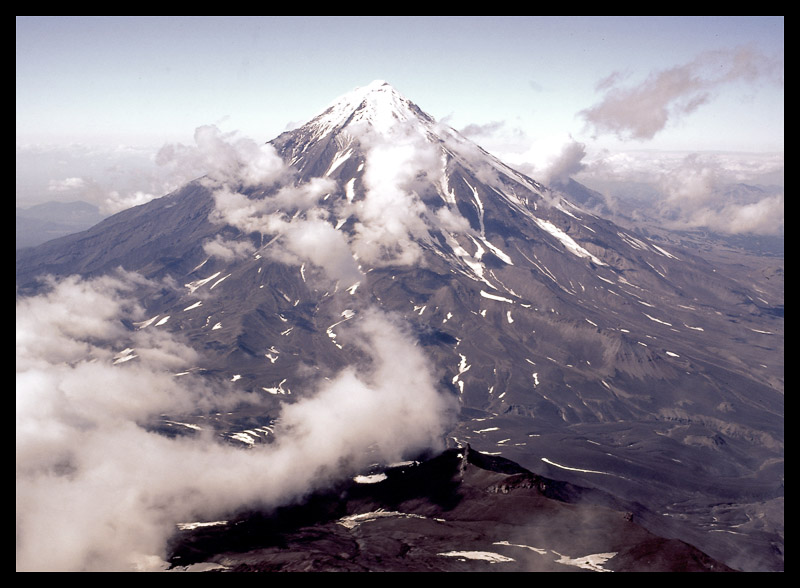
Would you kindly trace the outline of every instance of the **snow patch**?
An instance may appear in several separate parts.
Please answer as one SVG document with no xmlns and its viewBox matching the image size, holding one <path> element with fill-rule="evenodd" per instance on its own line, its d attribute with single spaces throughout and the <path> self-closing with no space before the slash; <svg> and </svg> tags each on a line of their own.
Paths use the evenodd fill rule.
<svg viewBox="0 0 800 588">
<path fill-rule="evenodd" d="M 189 291 L 190 293 L 194 293 L 197 289 L 209 282 L 213 280 L 219 276 L 221 272 L 217 272 L 207 278 L 199 280 L 185 284 L 185 286 Z"/>
<path fill-rule="evenodd" d="M 425 516 L 409 513 L 404 513 L 396 511 L 385 511 L 381 509 L 376 511 L 351 515 L 343 517 L 336 523 L 347 528 L 352 529 L 364 523 L 373 521 L 382 518 L 390 518 L 394 517 L 401 518 L 408 518 L 425 519 Z"/>
<path fill-rule="evenodd" d="M 456 557 L 464 559 L 481 560 L 491 563 L 497 563 L 514 562 L 514 559 L 497 553 L 485 551 L 452 551 L 439 553 L 438 555 L 448 557 Z"/>
<path fill-rule="evenodd" d="M 480 294 L 482 297 L 494 300 L 513 304 L 514 302 L 513 300 L 500 296 L 491 294 L 481 289 Z"/>
<path fill-rule="evenodd" d="M 356 483 L 363 484 L 372 484 L 380 482 L 387 479 L 386 473 L 379 473 L 381 474 L 365 475 L 358 475 L 353 478 Z"/>
<path fill-rule="evenodd" d="M 124 363 L 137 357 L 139 357 L 134 353 L 134 349 L 130 348 L 127 348 L 114 356 L 114 364 Z"/>
<path fill-rule="evenodd" d="M 534 217 L 535 222 L 543 229 L 559 240 L 570 252 L 579 257 L 590 258 L 596 265 L 606 265 L 595 256 L 579 245 L 566 233 L 557 227 L 551 222 Z"/>
<path fill-rule="evenodd" d="M 283 386 L 287 379 L 283 379 L 277 386 L 269 388 L 266 387 L 262 387 L 263 390 L 271 394 L 276 395 L 284 395 L 291 394 L 291 391 L 288 389 L 284 389 Z"/>
<path fill-rule="evenodd" d="M 577 558 L 573 558 L 554 552 L 555 554 L 560 556 L 556 563 L 573 566 L 599 572 L 608 572 L 612 571 L 601 567 L 605 562 L 614 557 L 617 553 L 613 552 L 593 554 Z"/>
<path fill-rule="evenodd" d="M 646 313 L 644 313 L 647 318 L 655 322 L 666 325 L 667 326 L 672 326 L 670 323 L 663 321 L 651 316 Z"/>
<path fill-rule="evenodd" d="M 192 530 L 200 528 L 225 525 L 229 521 L 215 521 L 211 522 L 199 522 L 183 523 L 179 523 L 175 526 L 180 530 Z"/>
</svg>

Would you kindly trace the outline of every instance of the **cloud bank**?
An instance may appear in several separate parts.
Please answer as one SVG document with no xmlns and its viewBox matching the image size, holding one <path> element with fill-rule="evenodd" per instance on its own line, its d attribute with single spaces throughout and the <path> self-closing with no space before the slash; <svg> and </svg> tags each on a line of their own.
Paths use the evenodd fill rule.
<svg viewBox="0 0 800 588">
<path fill-rule="evenodd" d="M 201 181 L 213 191 L 215 206 L 209 218 L 213 223 L 234 227 L 246 235 L 258 235 L 269 244 L 256 250 L 260 254 L 290 264 L 310 263 L 323 270 L 330 280 L 354 283 L 364 278 L 360 266 L 413 265 L 422 259 L 419 241 L 429 237 L 430 230 L 440 227 L 453 228 L 455 218 L 444 209 L 432 214 L 418 195 L 429 182 L 438 183 L 442 167 L 442 153 L 415 129 L 396 124 L 386 136 L 352 125 L 351 131 L 366 153 L 363 181 L 363 198 L 356 198 L 329 176 L 301 182 L 291 168 L 283 162 L 271 145 L 259 145 L 230 133 L 224 134 L 211 125 L 197 129 L 194 146 L 166 145 L 159 154 L 160 163 L 173 169 L 176 175 L 188 178 L 202 168 L 208 171 Z M 207 254 L 229 260 L 255 252 L 253 248 L 216 239 L 204 244 Z"/>
<path fill-rule="evenodd" d="M 299 401 L 284 408 L 277 421 L 275 442 L 244 449 L 222 443 L 211 430 L 192 436 L 168 438 L 148 429 L 146 425 L 164 414 L 187 414 L 228 409 L 255 399 L 187 375 L 175 376 L 202 359 L 166 330 L 152 326 L 132 331 L 130 324 L 144 315 L 130 295 L 149 283 L 134 274 L 121 274 L 87 281 L 71 278 L 53 284 L 50 293 L 17 301 L 16 446 L 16 569 L 66 571 L 131 570 L 163 569 L 167 541 L 178 523 L 222 518 L 247 508 L 270 507 L 290 502 L 376 461 L 393 461 L 439 445 L 453 407 L 438 391 L 424 355 L 394 318 L 371 310 L 358 314 L 340 334 L 362 348 L 364 364 L 345 369 Z"/>
<path fill-rule="evenodd" d="M 783 154 L 687 153 L 630 151 L 614 153 L 602 153 L 581 158 L 582 170 L 574 176 L 576 180 L 601 192 L 605 197 L 607 207 L 615 213 L 631 219 L 656 221 L 663 227 L 678 230 L 703 228 L 726 234 L 748 234 L 782 236 L 784 231 Z"/>
</svg>

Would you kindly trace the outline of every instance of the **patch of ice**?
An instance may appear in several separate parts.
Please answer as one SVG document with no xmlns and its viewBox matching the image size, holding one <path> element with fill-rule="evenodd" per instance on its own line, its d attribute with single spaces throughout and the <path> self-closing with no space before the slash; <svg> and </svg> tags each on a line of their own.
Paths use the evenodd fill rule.
<svg viewBox="0 0 800 588">
<path fill-rule="evenodd" d="M 751 328 L 750 330 L 753 332 L 761 334 L 772 335 L 774 334 L 771 332 L 755 329 Z"/>
<path fill-rule="evenodd" d="M 556 552 L 552 552 L 559 556 L 559 558 L 556 563 L 573 566 L 598 572 L 608 572 L 612 571 L 601 567 L 605 562 L 614 557 L 617 553 L 613 552 L 593 554 L 576 558 L 571 558 Z"/>
<path fill-rule="evenodd" d="M 548 552 L 548 550 L 529 546 L 520 544 L 513 544 L 507 541 L 500 541 L 493 544 L 514 547 L 522 548 L 526 549 L 531 550 L 541 555 L 546 555 Z"/>
<path fill-rule="evenodd" d="M 185 287 L 189 289 L 190 293 L 194 293 L 198 288 L 204 285 L 219 276 L 221 272 L 217 272 L 205 279 L 199 280 L 185 284 Z"/>
<path fill-rule="evenodd" d="M 224 525 L 228 523 L 228 521 L 215 521 L 211 522 L 202 522 L 180 523 L 176 525 L 179 530 L 193 530 L 199 528 Z"/>
<path fill-rule="evenodd" d="M 654 247 L 657 251 L 666 256 L 673 259 L 679 259 L 662 248 L 652 243 L 653 249 Z"/>
<path fill-rule="evenodd" d="M 190 423 L 186 423 L 174 421 L 165 421 L 166 423 L 183 427 L 199 431 L 203 428 L 195 424 Z"/>
<path fill-rule="evenodd" d="M 644 313 L 647 318 L 655 322 L 666 325 L 667 326 L 672 326 L 670 323 L 663 321 L 651 316 L 646 313 Z"/>
<path fill-rule="evenodd" d="M 379 473 L 381 474 L 365 475 L 359 475 L 354 477 L 354 482 L 361 484 L 372 484 L 380 482 L 387 479 L 386 473 Z"/>
<path fill-rule="evenodd" d="M 512 300 L 501 296 L 490 294 L 481 289 L 480 295 L 485 298 L 513 304 L 515 302 Z"/>
<path fill-rule="evenodd" d="M 514 559 L 497 553 L 484 551 L 451 551 L 438 553 L 438 555 L 448 557 L 456 557 L 465 559 L 480 560 L 486 561 L 490 563 L 497 563 L 514 562 Z"/>
<path fill-rule="evenodd" d="M 605 265 L 602 261 L 581 246 L 576 242 L 566 233 L 557 227 L 552 223 L 548 221 L 534 217 L 535 222 L 543 229 L 559 240 L 570 252 L 579 257 L 583 257 L 591 259 L 596 265 Z"/>
<path fill-rule="evenodd" d="M 541 460 L 546 463 L 559 468 L 571 471 L 575 471 L 585 473 L 600 474 L 605 475 L 609 475 L 608 473 L 599 471 L 577 468 L 565 466 L 554 462 L 546 458 L 542 457 Z"/>
<path fill-rule="evenodd" d="M 153 317 L 144 321 L 133 323 L 136 328 L 138 329 L 142 329 L 147 327 L 153 323 L 158 317 L 160 315 L 157 315 Z"/>
<path fill-rule="evenodd" d="M 127 348 L 114 356 L 114 364 L 124 363 L 137 357 L 132 348 Z"/>
<path fill-rule="evenodd" d="M 284 389 L 283 386 L 287 379 L 283 379 L 277 386 L 269 388 L 265 387 L 262 387 L 263 390 L 271 394 L 276 395 L 282 395 L 291 394 L 291 391 L 288 389 Z"/>
<path fill-rule="evenodd" d="M 352 202 L 354 198 L 355 194 L 354 187 L 355 178 L 351 178 L 345 185 L 345 192 L 346 198 L 348 202 Z"/>
<path fill-rule="evenodd" d="M 255 445 L 255 439 L 250 435 L 241 431 L 240 433 L 235 433 L 230 435 L 230 438 L 241 442 L 251 446 Z"/>
<path fill-rule="evenodd" d="M 409 513 L 404 513 L 396 511 L 390 511 L 379 510 L 371 512 L 356 514 L 343 517 L 336 523 L 347 528 L 352 529 L 364 523 L 373 521 L 382 518 L 390 518 L 394 517 L 403 518 L 408 518 L 425 519 L 425 516 Z"/>
<path fill-rule="evenodd" d="M 227 275 L 219 279 L 209 288 L 210 290 L 213 289 L 228 277 L 230 277 L 231 274 L 227 274 Z"/>
<path fill-rule="evenodd" d="M 352 154 L 352 149 L 348 149 L 345 153 L 338 153 L 332 162 L 330 166 L 324 175 L 328 176 L 347 160 Z"/>
</svg>

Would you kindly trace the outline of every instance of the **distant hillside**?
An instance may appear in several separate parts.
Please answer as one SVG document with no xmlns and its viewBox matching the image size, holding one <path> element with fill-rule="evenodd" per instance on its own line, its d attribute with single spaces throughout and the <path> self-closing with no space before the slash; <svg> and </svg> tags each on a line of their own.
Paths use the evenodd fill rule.
<svg viewBox="0 0 800 588">
<path fill-rule="evenodd" d="M 33 206 L 29 208 L 16 207 L 16 249 L 34 246 L 56 238 L 85 230 L 96 224 L 105 218 L 96 206 L 85 202 L 76 201 L 74 202 L 49 202 Z"/>
</svg>

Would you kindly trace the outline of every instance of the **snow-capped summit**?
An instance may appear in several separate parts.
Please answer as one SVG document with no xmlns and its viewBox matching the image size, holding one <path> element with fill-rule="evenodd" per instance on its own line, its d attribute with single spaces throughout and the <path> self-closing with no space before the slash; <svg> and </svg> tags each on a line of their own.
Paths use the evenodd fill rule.
<svg viewBox="0 0 800 588">
<path fill-rule="evenodd" d="M 316 127 L 320 136 L 347 126 L 356 127 L 360 124 L 367 125 L 380 134 L 388 133 L 399 124 L 407 125 L 434 124 L 434 119 L 422 111 L 387 82 L 378 79 L 369 84 L 355 89 L 337 99 L 319 115 L 315 117 L 309 122 L 310 126 Z"/>
</svg>

